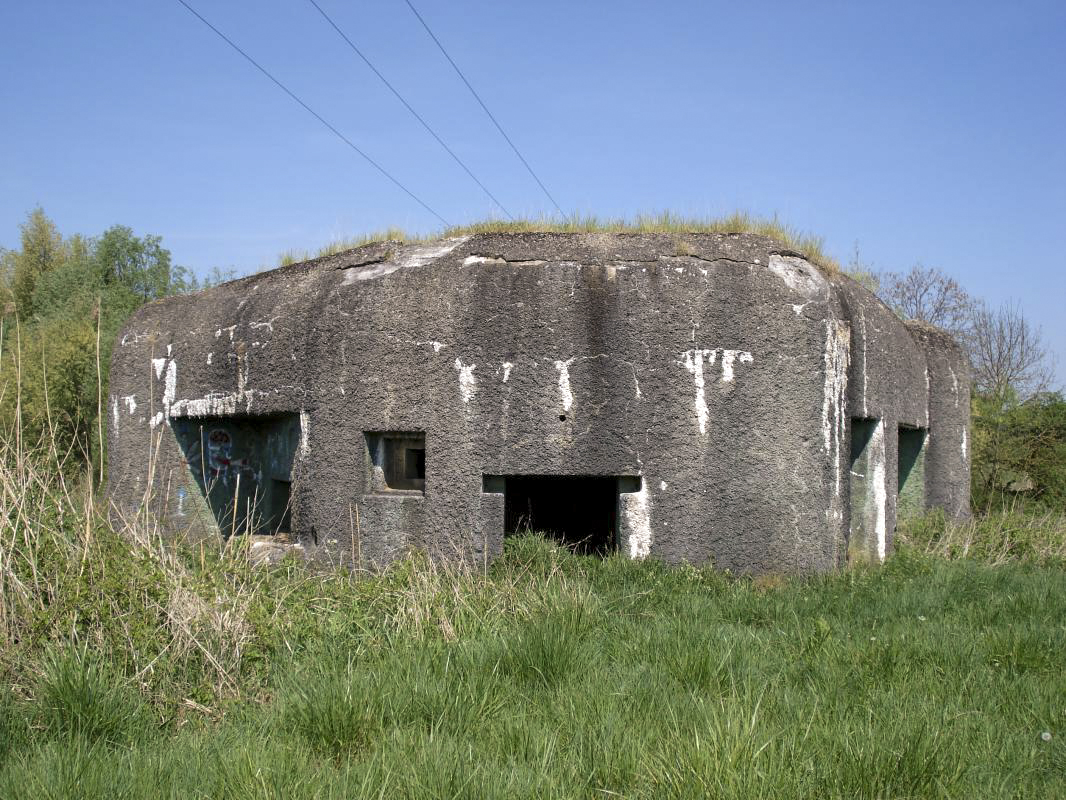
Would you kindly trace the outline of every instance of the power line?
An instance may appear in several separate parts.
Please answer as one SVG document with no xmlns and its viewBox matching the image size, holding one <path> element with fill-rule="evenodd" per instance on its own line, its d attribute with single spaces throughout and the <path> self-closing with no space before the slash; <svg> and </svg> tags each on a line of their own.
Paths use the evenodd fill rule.
<svg viewBox="0 0 1066 800">
<path fill-rule="evenodd" d="M 379 172 L 439 220 L 446 227 L 451 227 L 449 223 L 431 207 L 333 126 L 236 44 L 189 5 L 185 0 L 176 0 L 182 5 L 243 57 L 335 135 L 349 147 L 361 156 Z"/>
<path fill-rule="evenodd" d="M 340 28 L 315 0 L 307 0 L 345 41 L 348 45 L 363 61 L 452 158 L 482 190 L 504 213 L 508 218 L 513 220 L 513 216 L 461 159 L 442 139 L 426 121 L 408 102 Z"/>
<path fill-rule="evenodd" d="M 436 36 L 410 0 L 404 0 L 469 90 L 514 152 L 562 217 L 566 217 L 559 205 L 499 123 Z"/>
</svg>

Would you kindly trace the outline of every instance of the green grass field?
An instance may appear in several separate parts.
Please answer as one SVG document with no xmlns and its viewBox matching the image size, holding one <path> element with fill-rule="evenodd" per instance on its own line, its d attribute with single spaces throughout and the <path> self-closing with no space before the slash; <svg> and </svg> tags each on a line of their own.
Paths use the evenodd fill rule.
<svg viewBox="0 0 1066 800">
<path fill-rule="evenodd" d="M 7 678 L 0 697 L 0 798 L 678 797 L 797 798 L 1066 797 L 1066 575 L 1058 552 L 985 560 L 942 552 L 943 527 L 933 524 L 882 567 L 790 580 L 735 578 L 705 569 L 575 556 L 534 536 L 510 540 L 505 557 L 482 573 L 460 573 L 412 557 L 381 576 L 356 580 L 341 574 L 314 574 L 297 565 L 250 570 L 238 552 L 167 554 L 151 545 L 132 547 L 108 529 L 69 534 L 69 548 L 40 539 L 35 555 L 43 602 L 6 603 L 8 640 L 0 663 Z"/>
</svg>

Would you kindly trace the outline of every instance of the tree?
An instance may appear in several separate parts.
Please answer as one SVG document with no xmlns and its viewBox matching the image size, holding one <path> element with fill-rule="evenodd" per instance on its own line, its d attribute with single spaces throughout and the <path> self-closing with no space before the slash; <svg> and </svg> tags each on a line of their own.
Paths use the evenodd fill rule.
<svg viewBox="0 0 1066 800">
<path fill-rule="evenodd" d="M 948 331 L 963 339 L 968 336 L 972 325 L 977 302 L 956 280 L 934 268 L 915 265 L 906 273 L 888 272 L 881 274 L 879 296 L 903 318 L 923 321 Z"/>
<path fill-rule="evenodd" d="M 22 226 L 21 248 L 0 253 L 0 313 L 18 315 L 18 349 L 7 344 L 14 338 L 6 338 L 0 365 L 0 427 L 14 425 L 17 401 L 24 442 L 43 442 L 75 455 L 71 467 L 90 460 L 99 463 L 98 403 L 101 390 L 106 395 L 106 369 L 115 337 L 130 314 L 145 302 L 169 294 L 195 290 L 200 284 L 186 268 L 172 267 L 170 254 L 157 236 L 136 236 L 130 228 L 116 224 L 96 239 L 77 235 L 64 238 L 40 208 L 33 211 Z M 7 321 L 6 331 L 13 330 L 15 319 Z M 104 373 L 97 375 L 97 363 L 104 365 Z"/>
<path fill-rule="evenodd" d="M 972 500 L 975 508 L 986 510 L 996 507 L 1009 508 L 1021 507 L 1039 511 L 1066 508 L 1066 403 L 1061 394 L 1044 392 L 1032 396 L 1026 402 L 1006 406 L 993 394 L 974 395 L 972 424 L 973 434 Z"/>
<path fill-rule="evenodd" d="M 4 248 L 0 248 L 0 317 L 14 313 L 14 295 L 13 291 L 15 262 L 15 252 Z"/>
<path fill-rule="evenodd" d="M 1019 304 L 1008 302 L 993 310 L 981 303 L 974 312 L 968 343 L 969 354 L 972 363 L 974 384 L 978 391 L 999 398 L 1002 404 L 1021 402 L 1049 389 L 1053 380 L 1053 360 L 1044 343 L 1040 329 L 1031 325 L 1024 316 Z"/>
<path fill-rule="evenodd" d="M 139 304 L 167 295 L 171 288 L 170 252 L 161 246 L 161 237 L 149 235 L 142 238 L 137 237 L 129 227 L 117 225 L 104 232 L 96 244 L 95 250 L 102 283 L 107 287 L 123 287 L 135 296 Z"/>
<path fill-rule="evenodd" d="M 63 239 L 55 225 L 39 206 L 30 213 L 21 227 L 21 248 L 14 257 L 13 293 L 17 312 L 24 321 L 30 319 L 34 314 L 33 297 L 37 283 L 41 276 L 56 268 L 65 260 L 66 254 Z"/>
<path fill-rule="evenodd" d="M 994 309 L 974 298 L 954 279 L 936 269 L 918 265 L 906 273 L 881 273 L 879 297 L 903 318 L 921 320 L 951 332 L 967 352 L 973 368 L 974 383 L 977 391 L 996 395 L 1002 403 L 1017 403 L 1048 389 L 1054 379 L 1052 358 L 1043 341 L 1040 329 L 1030 324 L 1017 303 L 1007 303 Z"/>
</svg>

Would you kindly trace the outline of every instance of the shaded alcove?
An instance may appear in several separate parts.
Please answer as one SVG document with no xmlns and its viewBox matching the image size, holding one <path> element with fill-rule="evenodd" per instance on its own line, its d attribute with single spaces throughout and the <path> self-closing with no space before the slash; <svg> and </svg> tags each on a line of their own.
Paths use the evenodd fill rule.
<svg viewBox="0 0 1066 800">
<path fill-rule="evenodd" d="M 223 537 L 242 534 L 269 535 L 292 532 L 292 469 L 300 433 L 300 418 L 294 414 L 266 416 L 226 416 L 195 418 L 171 418 L 171 425 L 189 468 Z"/>
<path fill-rule="evenodd" d="M 923 513 L 925 505 L 925 479 L 924 460 L 927 431 L 923 428 L 900 426 L 898 432 L 898 476 L 897 523 Z"/>
</svg>

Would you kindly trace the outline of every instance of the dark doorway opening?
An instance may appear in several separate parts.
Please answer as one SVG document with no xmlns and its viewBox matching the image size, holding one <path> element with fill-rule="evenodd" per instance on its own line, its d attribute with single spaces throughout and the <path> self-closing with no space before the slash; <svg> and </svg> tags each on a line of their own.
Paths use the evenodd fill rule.
<svg viewBox="0 0 1066 800">
<path fill-rule="evenodd" d="M 581 554 L 605 555 L 617 548 L 618 493 L 620 489 L 619 478 L 612 476 L 507 476 L 503 478 L 505 500 L 505 533 L 509 535 L 525 531 L 540 532 Z"/>
</svg>

